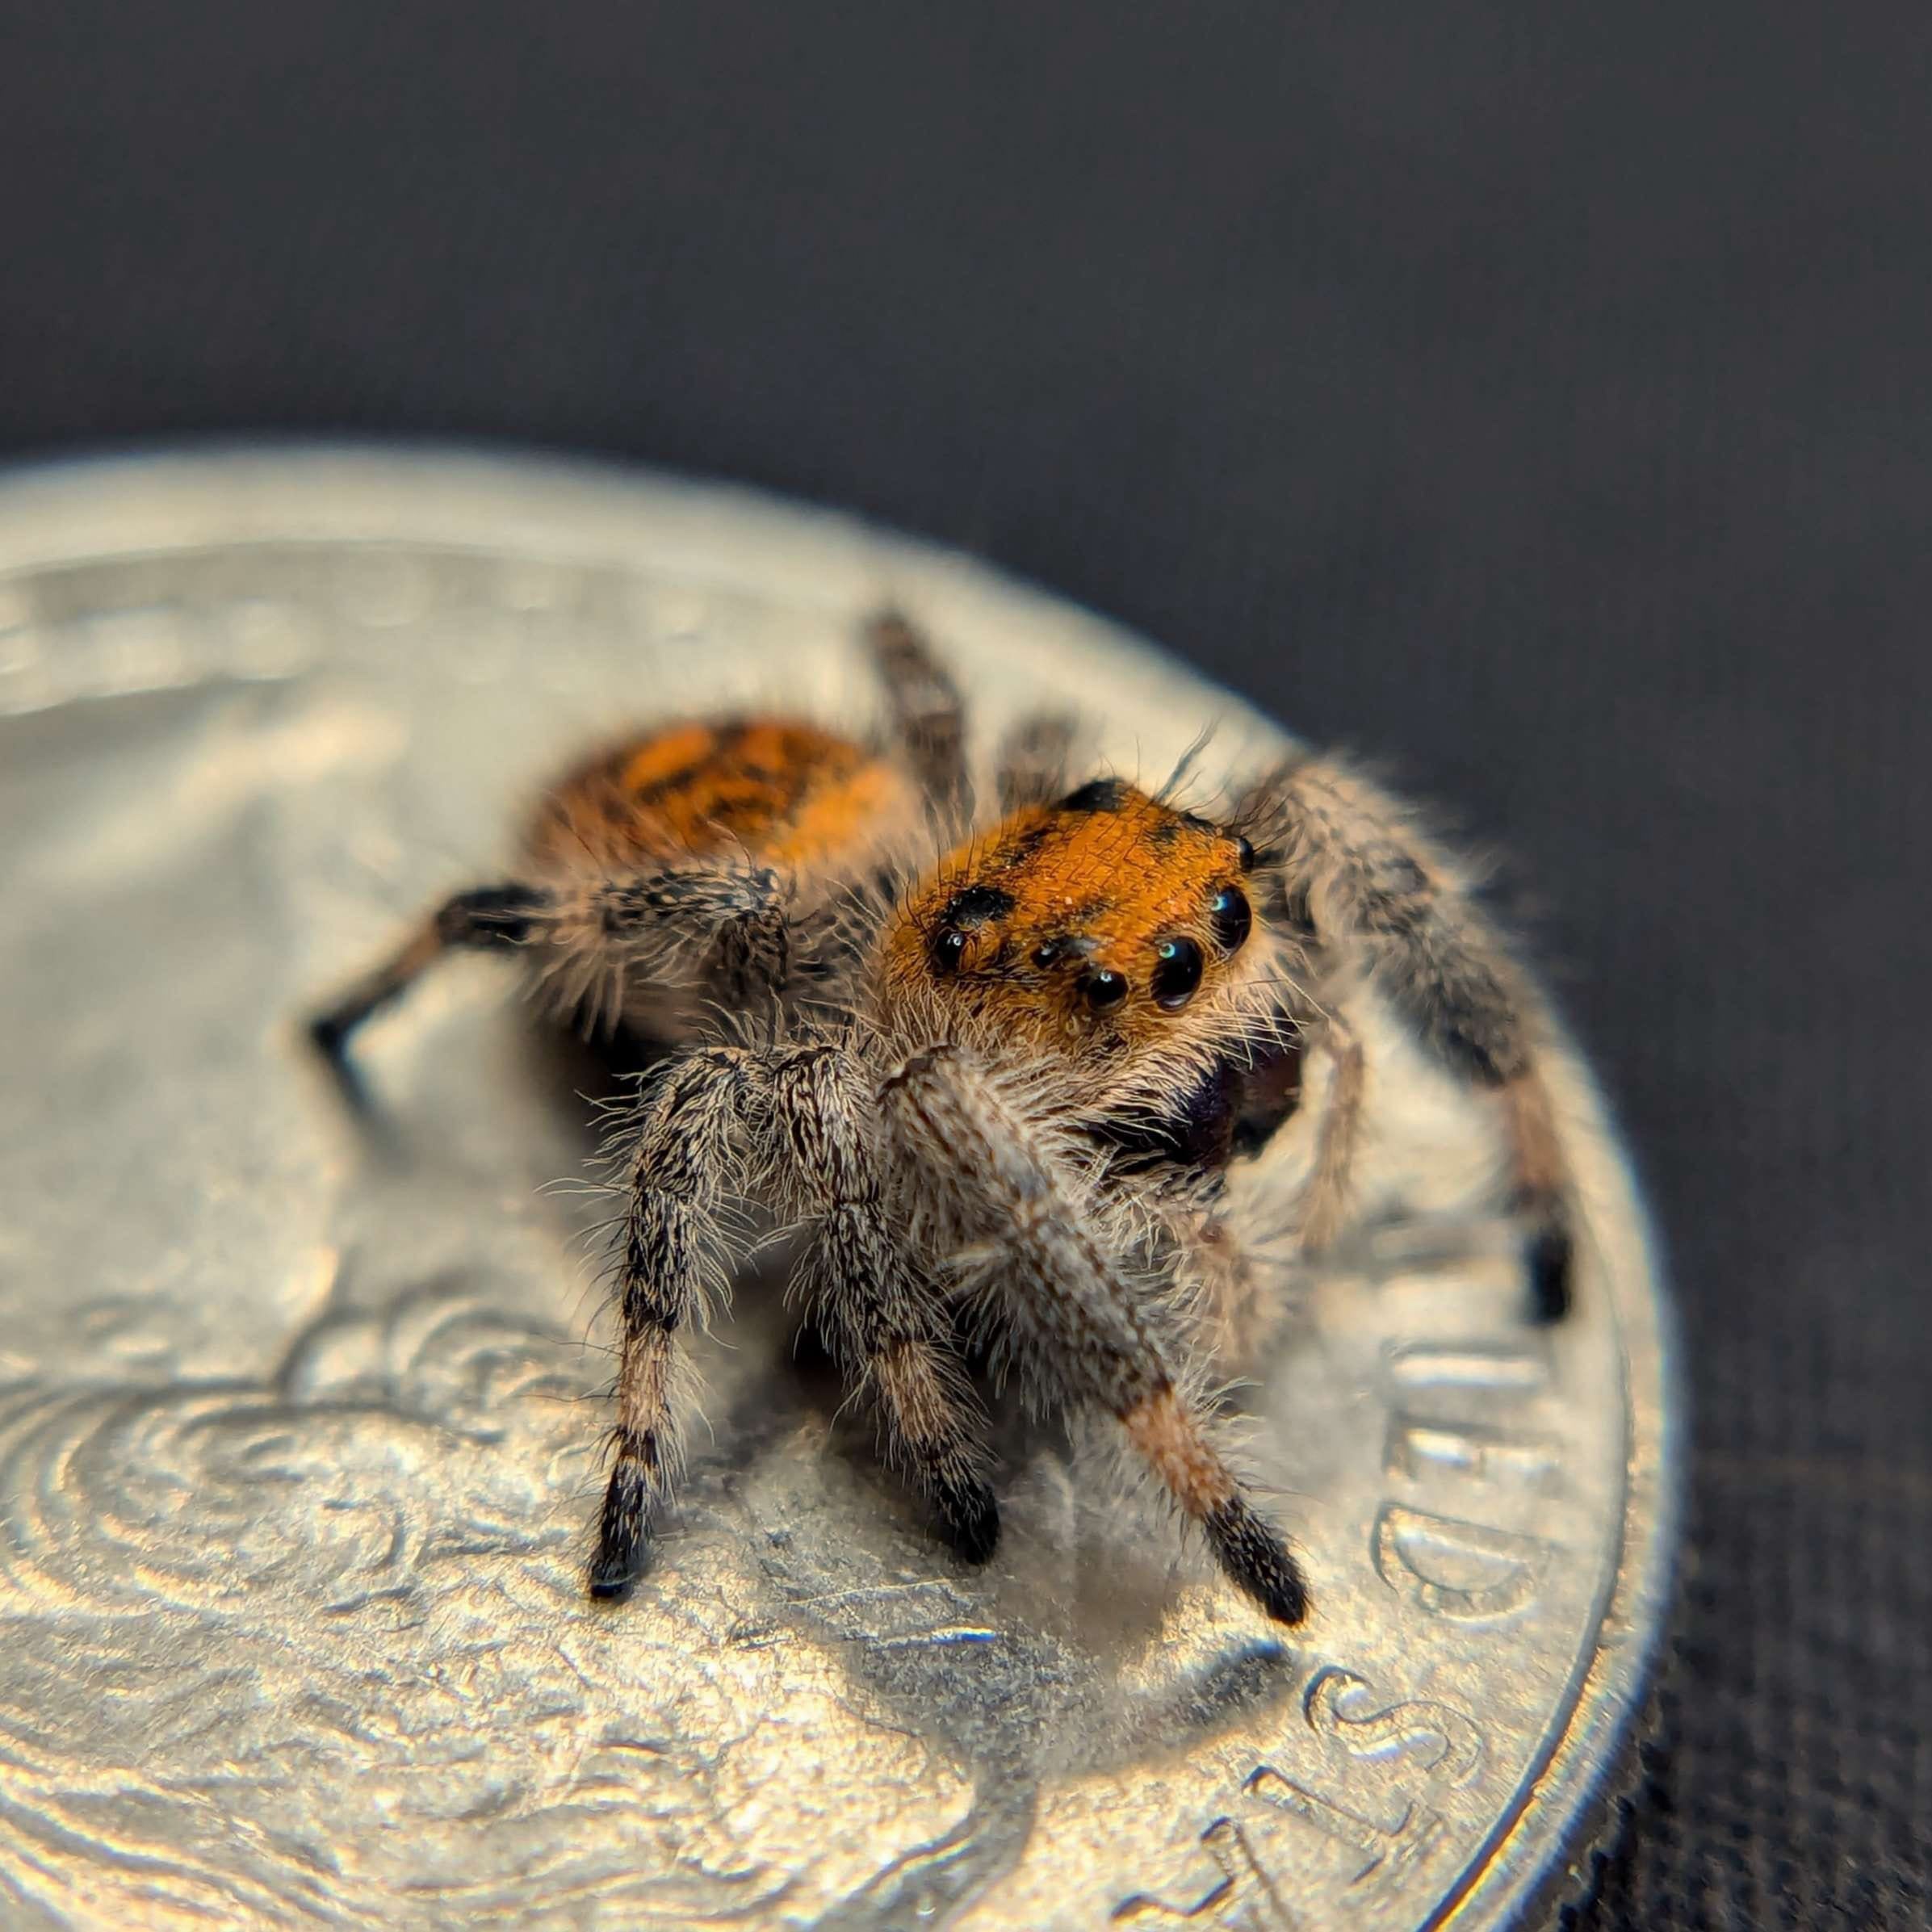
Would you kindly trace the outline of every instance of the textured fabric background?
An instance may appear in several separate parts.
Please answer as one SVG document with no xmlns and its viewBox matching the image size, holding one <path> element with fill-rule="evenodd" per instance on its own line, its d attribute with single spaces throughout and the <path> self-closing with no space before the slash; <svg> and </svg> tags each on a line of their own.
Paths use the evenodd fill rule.
<svg viewBox="0 0 1932 1932">
<path fill-rule="evenodd" d="M 1927 1289 L 1926 828 L 1932 819 L 1932 10 L 1769 4 L 1124 6 L 425 6 L 60 5 L 0 11 L 0 451 L 266 428 L 506 438 L 631 455 L 841 503 L 985 553 L 1159 636 L 1307 732 L 1373 747 L 1515 859 L 1510 877 L 1628 1123 L 1671 1246 L 1695 1389 L 1694 1542 L 1667 1751 L 1586 1923 L 1600 1927 L 1924 1924 L 1932 1822 L 1932 1310 Z"/>
</svg>

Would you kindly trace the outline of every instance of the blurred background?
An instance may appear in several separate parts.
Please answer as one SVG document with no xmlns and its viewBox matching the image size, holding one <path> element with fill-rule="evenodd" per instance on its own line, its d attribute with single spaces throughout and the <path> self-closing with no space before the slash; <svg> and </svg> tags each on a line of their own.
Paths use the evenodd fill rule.
<svg viewBox="0 0 1932 1932">
<path fill-rule="evenodd" d="M 1922 1233 L 1930 1163 L 1926 831 L 1932 819 L 1932 10 L 1737 4 L 1245 6 L 125 6 L 65 0 L 0 26 L 0 453 L 10 460 L 258 432 L 490 440 L 636 457 L 854 508 L 1037 577 L 1162 640 L 1307 735 L 1370 748 L 1508 859 L 1503 899 L 1528 921 L 1629 1130 L 1671 1252 L 1694 1391 L 1691 1540 L 1678 1653 L 1634 1825 L 1582 1921 L 1592 1927 L 1922 1925 L 1932 1913 L 1932 1311 Z"/>
</svg>

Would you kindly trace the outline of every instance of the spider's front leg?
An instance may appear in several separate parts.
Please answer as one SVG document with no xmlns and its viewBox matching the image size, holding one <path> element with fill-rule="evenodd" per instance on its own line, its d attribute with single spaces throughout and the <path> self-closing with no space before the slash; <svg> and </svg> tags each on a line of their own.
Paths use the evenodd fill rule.
<svg viewBox="0 0 1932 1932">
<path fill-rule="evenodd" d="M 949 1344 L 940 1299 L 914 1268 L 902 1232 L 891 1224 L 879 1183 L 865 1080 L 848 1049 L 828 1043 L 756 1050 L 718 1045 L 691 1050 L 668 1062 L 646 1086 L 631 1157 L 618 1285 L 621 1342 L 613 1462 L 589 1581 L 594 1595 L 622 1595 L 644 1565 L 653 1516 L 666 1499 L 678 1464 L 677 1337 L 720 1274 L 724 1258 L 718 1213 L 726 1197 L 749 1192 L 807 1224 L 796 1277 L 846 1375 L 876 1401 L 891 1454 L 907 1469 L 936 1511 L 949 1541 L 968 1561 L 985 1561 L 998 1542 L 998 1507 L 985 1476 L 978 1412 Z"/>
<path fill-rule="evenodd" d="M 718 1216 L 721 1201 L 739 1183 L 738 1135 L 761 1071 L 756 1056 L 746 1050 L 716 1046 L 694 1050 L 666 1063 L 646 1088 L 631 1155 L 617 1287 L 620 1339 L 612 1466 L 588 1581 L 593 1595 L 616 1598 L 627 1591 L 644 1564 L 653 1515 L 667 1498 L 681 1458 L 676 1385 L 681 1364 L 678 1335 L 722 1277 L 723 1255 Z"/>
<path fill-rule="evenodd" d="M 980 1058 L 958 1046 L 937 1045 L 913 1054 L 885 1081 L 881 1096 L 897 1177 L 923 1247 L 973 1264 L 1004 1325 L 1042 1379 L 1071 1403 L 1096 1404 L 1112 1413 L 1181 1511 L 1202 1530 L 1226 1574 L 1275 1619 L 1298 1623 L 1309 1606 L 1305 1584 L 1294 1557 L 1213 1444 L 1209 1418 L 1184 1391 L 1163 1338 L 1167 1326 L 1149 1290 L 1133 1279 L 1120 1237 L 1093 1210 L 1066 1155 Z"/>
<path fill-rule="evenodd" d="M 933 1508 L 948 1541 L 966 1561 L 984 1563 L 997 1547 L 1000 1524 L 996 1501 L 987 1477 L 982 1416 L 953 1348 L 943 1301 L 919 1268 L 903 1229 L 887 1212 L 869 1079 L 849 1046 L 825 1042 L 781 1050 L 771 1058 L 768 1076 L 769 1102 L 758 1143 L 765 1186 L 808 1229 L 794 1280 L 797 1293 L 812 1310 L 843 1374 L 875 1403 L 888 1458 L 903 1468 Z"/>
<path fill-rule="evenodd" d="M 1477 903 L 1460 867 L 1421 830 L 1414 812 L 1338 757 L 1301 757 L 1287 761 L 1249 790 L 1234 821 L 1258 850 L 1261 870 L 1276 883 L 1276 916 L 1320 959 L 1347 972 L 1359 966 L 1405 1018 L 1438 1062 L 1473 1087 L 1498 1096 L 1514 1167 L 1516 1205 L 1529 1227 L 1527 1258 L 1536 1314 L 1557 1319 L 1569 1307 L 1573 1258 L 1569 1179 L 1541 1065 L 1547 1029 L 1540 1000 L 1506 941 Z M 1310 1201 L 1311 1246 L 1333 1234 L 1343 1206 L 1364 1078 L 1360 1052 L 1329 1025 L 1315 1035 L 1335 1067 L 1331 1109 L 1343 1117 L 1322 1137 Z"/>
</svg>

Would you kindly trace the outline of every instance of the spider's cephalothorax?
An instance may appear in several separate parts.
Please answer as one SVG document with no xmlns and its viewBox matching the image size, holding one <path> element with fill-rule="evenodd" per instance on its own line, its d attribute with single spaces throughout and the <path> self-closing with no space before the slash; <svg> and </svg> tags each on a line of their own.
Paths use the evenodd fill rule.
<svg viewBox="0 0 1932 1932">
<path fill-rule="evenodd" d="M 976 1337 L 1043 1402 L 1105 1410 L 1234 1582 L 1285 1622 L 1305 1611 L 1297 1563 L 1217 1446 L 1214 1410 L 1189 1371 L 1266 1333 L 1276 1290 L 1246 1259 L 1221 1177 L 1294 1105 L 1304 1059 L 1326 1061 L 1299 1237 L 1315 1249 L 1340 1231 L 1369 1081 L 1346 1014 L 1359 997 L 1389 1002 L 1444 1066 L 1497 1096 L 1511 1142 L 1537 1313 L 1561 1314 L 1568 1291 L 1567 1177 L 1539 1067 L 1544 1022 L 1532 992 L 1451 865 L 1390 798 L 1334 758 L 1292 757 L 1242 790 L 1223 819 L 1205 818 L 1109 777 L 1066 790 L 1067 724 L 1031 720 L 1002 749 L 998 813 L 975 817 L 958 692 L 903 619 L 886 615 L 869 627 L 891 723 L 878 746 L 777 719 L 696 721 L 631 740 L 580 765 L 543 803 L 528 830 L 524 875 L 451 898 L 394 957 L 313 1024 L 329 1051 L 449 947 L 513 949 L 560 1014 L 627 1026 L 664 1048 L 620 1141 L 625 1207 L 614 1269 L 621 1343 L 612 1468 L 589 1578 L 594 1593 L 621 1595 L 638 1573 L 677 1464 L 679 1336 L 727 1254 L 729 1208 L 748 1200 L 795 1231 L 797 1286 L 844 1373 L 870 1397 L 887 1444 L 968 1561 L 993 1553 L 999 1517 L 962 1342 Z M 937 828 L 959 841 L 937 865 L 920 862 Z M 750 1008 L 768 1018 L 755 1046 L 733 1016 Z"/>
</svg>

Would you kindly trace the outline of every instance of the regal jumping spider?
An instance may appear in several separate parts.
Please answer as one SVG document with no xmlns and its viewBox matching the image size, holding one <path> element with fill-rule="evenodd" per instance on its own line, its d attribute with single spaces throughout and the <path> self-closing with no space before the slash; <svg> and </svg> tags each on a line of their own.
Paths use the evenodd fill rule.
<svg viewBox="0 0 1932 1932">
<path fill-rule="evenodd" d="M 1568 1180 L 1540 1067 L 1544 1030 L 1536 997 L 1449 859 L 1418 830 L 1408 811 L 1337 758 L 1294 754 L 1242 790 L 1217 819 L 1106 776 L 1067 789 L 1068 725 L 1035 719 L 1004 746 L 997 814 L 974 811 L 958 689 L 905 619 L 886 614 L 866 628 L 891 723 L 883 742 L 862 744 L 807 722 L 765 716 L 677 723 L 612 746 L 570 770 L 534 812 L 520 877 L 457 894 L 312 1026 L 329 1053 L 451 948 L 513 952 L 558 1016 L 626 1029 L 662 1048 L 622 1134 L 623 1214 L 614 1269 L 622 1338 L 612 1465 L 588 1582 L 597 1596 L 622 1596 L 639 1573 L 678 1462 L 677 1338 L 730 1265 L 723 1216 L 749 1201 L 795 1231 L 794 1289 L 959 1555 L 978 1564 L 994 1553 L 1000 1519 L 966 1356 L 978 1340 L 1045 1405 L 1105 1410 L 1235 1582 L 1276 1620 L 1299 1621 L 1309 1600 L 1296 1557 L 1225 1460 L 1191 1366 L 1262 1328 L 1279 1290 L 1227 1219 L 1223 1177 L 1306 1094 L 1318 1113 L 1297 1234 L 1310 1250 L 1332 1240 L 1349 1213 L 1351 1163 L 1373 1087 L 1347 1012 L 1370 983 L 1443 1067 L 1494 1098 L 1506 1127 L 1536 1313 L 1559 1315 L 1569 1293 Z"/>
</svg>

